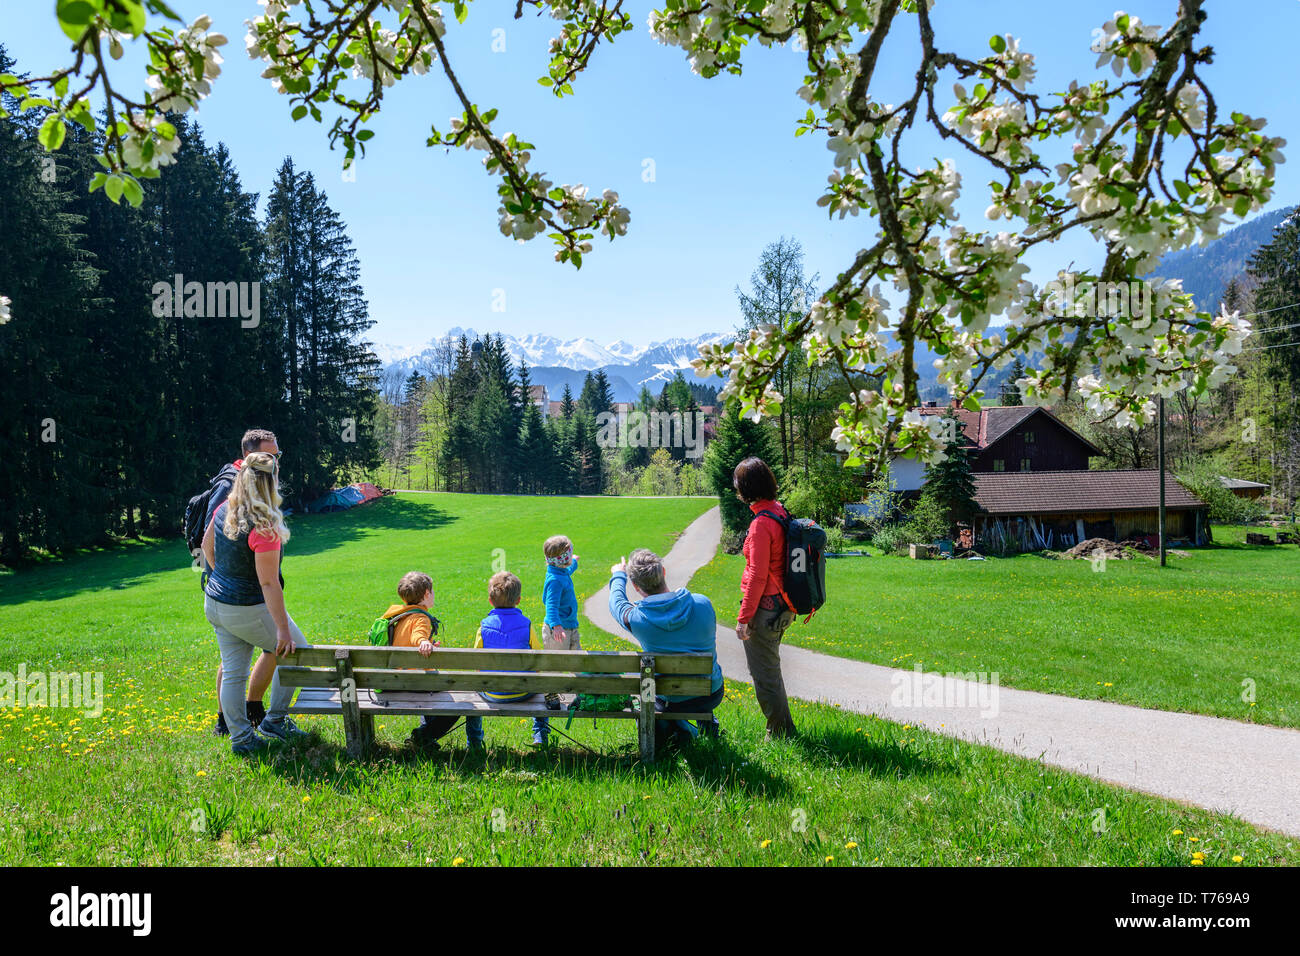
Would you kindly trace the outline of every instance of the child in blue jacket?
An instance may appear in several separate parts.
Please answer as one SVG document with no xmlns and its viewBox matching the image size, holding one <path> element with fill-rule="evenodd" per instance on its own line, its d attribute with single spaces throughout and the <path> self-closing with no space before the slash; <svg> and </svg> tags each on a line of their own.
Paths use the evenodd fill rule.
<svg viewBox="0 0 1300 956">
<path fill-rule="evenodd" d="M 548 650 L 581 650 L 578 617 L 578 604 L 572 576 L 577 570 L 579 557 L 574 554 L 572 542 L 564 534 L 549 537 L 543 546 L 547 565 L 542 597 L 545 611 L 542 633 L 543 647 Z"/>
</svg>

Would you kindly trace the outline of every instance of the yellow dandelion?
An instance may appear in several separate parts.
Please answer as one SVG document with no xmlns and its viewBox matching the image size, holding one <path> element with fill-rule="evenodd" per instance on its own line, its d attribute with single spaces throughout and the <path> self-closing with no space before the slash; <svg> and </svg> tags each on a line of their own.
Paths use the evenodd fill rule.
<svg viewBox="0 0 1300 956">
<path fill-rule="evenodd" d="M 1200 837 L 1192 836 L 1190 837 L 1189 838 L 1189 842 L 1199 842 Z"/>
<path fill-rule="evenodd" d="M 856 842 L 851 841 L 845 844 L 845 849 L 850 850 L 856 849 L 858 845 Z"/>
<path fill-rule="evenodd" d="M 1174 836 L 1175 835 L 1182 835 L 1183 833 L 1184 832 L 1180 829 L 1176 829 L 1172 831 Z"/>
<path fill-rule="evenodd" d="M 305 804 L 309 803 L 312 799 L 310 795 L 304 795 L 302 798 L 302 803 Z"/>
<path fill-rule="evenodd" d="M 648 794 L 643 796 L 643 800 L 650 800 L 652 796 Z"/>
<path fill-rule="evenodd" d="M 764 839 L 760 844 L 760 848 L 766 849 L 771 845 L 772 841 L 771 839 Z"/>
<path fill-rule="evenodd" d="M 1204 860 L 1205 856 L 1205 852 L 1198 851 L 1193 854 L 1193 860 Z"/>
<path fill-rule="evenodd" d="M 452 862 L 452 867 L 458 867 L 465 863 L 464 857 L 456 857 Z"/>
<path fill-rule="evenodd" d="M 196 771 L 196 777 L 203 777 L 207 776 L 207 771 L 203 770 Z"/>
<path fill-rule="evenodd" d="M 1195 859 L 1195 858 L 1190 861 L 1193 866 L 1203 865 L 1204 861 L 1201 859 Z"/>
<path fill-rule="evenodd" d="M 832 862 L 834 860 L 834 856 L 833 855 L 829 855 L 825 857 L 825 862 L 828 863 Z"/>
<path fill-rule="evenodd" d="M 1235 863 L 1239 863 L 1243 862 L 1243 856 L 1239 855 L 1234 855 L 1231 860 Z"/>
</svg>

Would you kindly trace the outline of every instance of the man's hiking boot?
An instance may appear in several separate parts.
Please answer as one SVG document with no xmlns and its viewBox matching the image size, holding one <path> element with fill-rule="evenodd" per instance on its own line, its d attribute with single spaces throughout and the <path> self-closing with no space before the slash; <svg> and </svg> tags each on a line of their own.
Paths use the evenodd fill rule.
<svg viewBox="0 0 1300 956">
<path fill-rule="evenodd" d="M 271 717 L 267 717 L 262 720 L 258 728 L 264 736 L 285 742 L 290 742 L 308 737 L 307 733 L 301 730 L 289 717 L 285 716 L 277 720 Z"/>
<path fill-rule="evenodd" d="M 213 736 L 224 737 L 229 736 L 229 731 L 223 714 L 219 709 L 217 713 L 216 723 L 211 732 Z"/>
</svg>

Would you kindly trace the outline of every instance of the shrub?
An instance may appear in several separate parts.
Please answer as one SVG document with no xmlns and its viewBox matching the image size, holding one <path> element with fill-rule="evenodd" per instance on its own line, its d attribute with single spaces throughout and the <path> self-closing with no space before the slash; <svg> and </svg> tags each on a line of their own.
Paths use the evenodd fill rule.
<svg viewBox="0 0 1300 956">
<path fill-rule="evenodd" d="M 1177 476 L 1180 483 L 1209 506 L 1209 518 L 1213 521 L 1230 524 L 1247 524 L 1258 520 L 1264 516 L 1265 508 L 1262 501 L 1242 498 L 1223 486 L 1214 461 L 1203 460 L 1196 463 Z"/>
<path fill-rule="evenodd" d="M 907 536 L 907 543 L 927 543 L 951 537 L 952 525 L 946 513 L 945 507 L 933 496 L 927 492 L 923 492 L 909 516 L 903 528 Z"/>
<path fill-rule="evenodd" d="M 890 526 L 886 526 L 877 531 L 871 540 L 872 545 L 887 554 L 894 553 L 902 546 L 908 543 L 906 531 L 904 525 L 896 524 Z"/>
<path fill-rule="evenodd" d="M 801 469 L 791 469 L 781 487 L 781 503 L 793 514 L 800 517 L 811 517 L 824 527 L 841 522 L 845 503 L 860 501 L 863 494 L 861 478 L 853 471 L 838 464 L 831 456 L 821 455 L 814 459 L 806 475 Z"/>
</svg>

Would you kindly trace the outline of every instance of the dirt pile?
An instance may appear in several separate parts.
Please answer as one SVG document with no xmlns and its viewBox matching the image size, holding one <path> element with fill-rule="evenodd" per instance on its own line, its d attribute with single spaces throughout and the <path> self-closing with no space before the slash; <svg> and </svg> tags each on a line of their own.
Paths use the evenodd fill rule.
<svg viewBox="0 0 1300 956">
<path fill-rule="evenodd" d="M 1124 545 L 1105 538 L 1098 537 L 1084 540 L 1062 553 L 1062 557 L 1073 559 L 1090 559 L 1103 556 L 1107 559 L 1125 560 L 1132 557 Z"/>
</svg>

